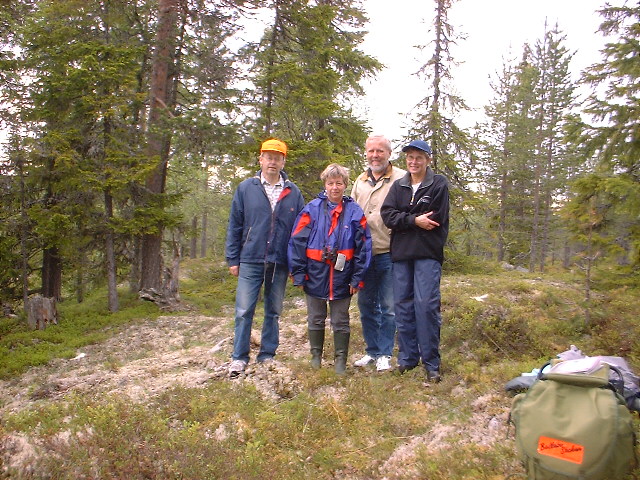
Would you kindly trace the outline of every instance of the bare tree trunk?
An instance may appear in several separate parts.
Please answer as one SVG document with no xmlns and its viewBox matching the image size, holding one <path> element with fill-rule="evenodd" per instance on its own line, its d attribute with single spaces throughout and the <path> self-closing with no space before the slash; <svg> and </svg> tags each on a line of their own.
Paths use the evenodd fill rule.
<svg viewBox="0 0 640 480">
<path fill-rule="evenodd" d="M 113 199 L 109 185 L 109 173 L 107 173 L 104 184 L 105 186 L 103 193 L 104 197 L 104 207 L 105 213 L 104 217 L 105 231 L 105 257 L 108 292 L 108 308 L 110 312 L 117 312 L 119 309 L 119 304 L 117 288 L 117 267 L 115 255 L 114 238 L 114 234 L 112 226 L 113 212 Z M 104 113 L 102 150 L 101 154 L 103 166 L 109 171 L 109 163 L 108 154 L 111 145 L 112 127 L 112 115 L 108 111 Z M 104 38 L 106 45 L 111 43 L 109 18 L 108 9 L 110 3 L 106 2 L 102 5 L 105 20 L 104 27 Z M 103 93 L 107 95 L 111 93 L 108 89 Z"/>
<path fill-rule="evenodd" d="M 84 280 L 84 272 L 86 261 L 85 255 L 83 251 L 80 257 L 76 271 L 76 299 L 77 303 L 82 303 L 84 300 L 84 289 L 85 285 Z"/>
<path fill-rule="evenodd" d="M 498 228 L 497 251 L 497 260 L 500 262 L 504 261 L 505 255 L 504 239 L 506 227 L 506 209 L 507 187 L 507 179 L 506 173 L 503 172 L 501 176 L 500 195 L 500 207 Z"/>
<path fill-rule="evenodd" d="M 541 272 L 544 272 L 546 263 L 546 259 L 550 242 L 551 215 L 552 193 L 552 186 L 550 183 L 553 176 L 553 157 L 554 139 L 552 134 L 549 139 L 547 151 L 547 158 L 545 174 L 546 182 L 544 190 L 544 198 L 543 202 L 544 212 L 543 226 L 539 264 L 539 268 Z M 551 112 L 552 118 L 556 119 L 555 107 L 552 103 Z"/>
<path fill-rule="evenodd" d="M 563 250 L 563 268 L 568 269 L 570 268 L 571 248 L 567 239 L 565 242 Z"/>
<path fill-rule="evenodd" d="M 52 247 L 44 249 L 43 253 L 42 268 L 42 295 L 46 297 L 53 298 L 57 301 L 61 300 L 62 268 L 62 264 L 59 255 L 57 247 Z"/>
<path fill-rule="evenodd" d="M 105 237 L 105 249 L 108 290 L 108 307 L 110 312 L 117 312 L 119 309 L 119 304 L 117 288 L 116 263 L 114 245 L 114 237 L 110 223 L 113 216 L 113 200 L 111 195 L 105 192 L 105 206 L 107 230 Z"/>
<path fill-rule="evenodd" d="M 533 214 L 530 245 L 529 271 L 533 272 L 535 271 L 539 256 L 541 256 L 540 233 L 539 234 L 540 226 L 541 194 L 542 185 L 543 181 L 542 176 L 542 168 L 540 164 L 539 154 L 534 155 L 534 177 Z M 542 147 L 542 140 L 544 125 L 544 105 L 542 105 L 539 117 L 537 151 L 541 153 Z"/>
<path fill-rule="evenodd" d="M 133 237 L 131 265 L 129 275 L 129 289 L 131 293 L 139 292 L 140 288 L 141 255 L 141 237 L 137 235 Z"/>
<path fill-rule="evenodd" d="M 585 297 L 584 301 L 585 305 L 585 326 L 589 326 L 591 323 L 591 274 L 592 262 L 594 258 L 591 251 L 592 247 L 592 241 L 593 229 L 590 224 L 587 240 L 587 249 L 585 273 Z"/>
<path fill-rule="evenodd" d="M 197 216 L 194 215 L 192 218 L 191 228 L 190 247 L 190 258 L 194 259 L 197 258 L 197 239 L 198 241 L 197 235 L 198 221 Z"/>
<path fill-rule="evenodd" d="M 207 236 L 208 218 L 206 210 L 202 215 L 201 239 L 201 258 L 205 258 L 207 254 Z"/>
<path fill-rule="evenodd" d="M 41 278 L 42 285 L 41 292 L 43 296 L 53 298 L 57 301 L 61 301 L 62 269 L 62 263 L 57 246 L 51 246 L 44 249 L 42 261 Z M 45 205 L 50 206 L 56 203 L 51 184 L 49 182 L 44 200 Z M 47 167 L 49 175 L 52 175 L 55 169 L 55 165 L 53 160 L 49 159 Z"/>
<path fill-rule="evenodd" d="M 156 167 L 147 179 L 146 186 L 148 191 L 147 203 L 156 208 L 162 208 L 156 200 L 157 196 L 164 194 L 170 145 L 170 135 L 167 131 L 164 120 L 170 113 L 173 57 L 176 41 L 176 30 L 178 14 L 179 0 L 159 0 L 159 7 L 157 41 L 151 76 L 150 103 L 147 140 L 148 140 L 147 153 L 148 157 L 157 159 Z M 148 288 L 159 290 L 162 282 L 162 261 L 161 254 L 163 225 L 157 225 L 157 232 L 145 234 L 142 238 L 141 261 L 141 276 L 140 285 L 141 291 Z"/>
<path fill-rule="evenodd" d="M 20 154 L 16 162 L 20 183 L 20 201 L 21 221 L 20 232 L 21 264 L 21 271 L 23 305 L 26 305 L 28 298 L 28 283 L 29 269 L 27 243 L 28 233 L 28 217 L 26 211 L 26 188 L 24 178 L 24 165 L 22 156 Z"/>
<path fill-rule="evenodd" d="M 537 260 L 539 253 L 539 229 L 540 207 L 540 186 L 539 169 L 536 163 L 535 174 L 536 178 L 534 180 L 534 208 L 530 241 L 529 271 L 534 272 L 536 267 Z"/>
</svg>

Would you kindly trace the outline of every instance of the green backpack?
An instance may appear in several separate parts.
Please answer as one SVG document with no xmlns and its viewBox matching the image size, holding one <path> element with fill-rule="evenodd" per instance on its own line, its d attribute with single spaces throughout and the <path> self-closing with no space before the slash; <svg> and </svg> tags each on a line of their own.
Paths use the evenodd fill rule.
<svg viewBox="0 0 640 480">
<path fill-rule="evenodd" d="M 527 392 L 518 394 L 513 400 L 510 419 L 515 426 L 516 447 L 522 460 L 529 480 L 620 480 L 636 466 L 635 437 L 631 416 L 623 398 L 609 381 L 609 369 L 613 368 L 622 377 L 621 373 L 614 367 L 604 364 L 601 368 L 590 374 L 566 373 L 553 373 L 539 374 L 538 379 Z"/>
</svg>

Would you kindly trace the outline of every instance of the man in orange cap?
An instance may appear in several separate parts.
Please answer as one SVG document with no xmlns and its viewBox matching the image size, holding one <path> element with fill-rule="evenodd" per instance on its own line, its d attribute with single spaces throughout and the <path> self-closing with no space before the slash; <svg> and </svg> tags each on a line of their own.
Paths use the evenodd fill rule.
<svg viewBox="0 0 640 480">
<path fill-rule="evenodd" d="M 269 139 L 262 144 L 259 159 L 260 169 L 256 175 L 241 182 L 235 192 L 232 202 L 226 241 L 226 258 L 231 274 L 238 277 L 236 295 L 234 343 L 229 375 L 235 377 L 243 373 L 249 361 L 251 328 L 260 290 L 264 284 L 264 317 L 260 348 L 256 360 L 260 362 L 272 361 L 279 343 L 279 319 L 282 309 L 288 272 L 287 257 L 287 247 L 292 228 L 298 214 L 304 206 L 304 200 L 298 187 L 288 179 L 283 170 L 287 153 L 287 144 L 277 139 Z"/>
</svg>

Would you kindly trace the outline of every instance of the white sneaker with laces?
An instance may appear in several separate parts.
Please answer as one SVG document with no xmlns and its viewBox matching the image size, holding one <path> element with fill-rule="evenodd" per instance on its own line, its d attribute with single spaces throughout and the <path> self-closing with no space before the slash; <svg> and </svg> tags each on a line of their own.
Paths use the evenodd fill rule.
<svg viewBox="0 0 640 480">
<path fill-rule="evenodd" d="M 377 358 L 376 363 L 376 369 L 378 372 L 383 371 L 389 370 L 391 369 L 390 360 L 391 356 L 381 356 Z"/>
<path fill-rule="evenodd" d="M 372 363 L 376 361 L 374 358 L 367 354 L 365 354 L 362 358 L 354 362 L 354 366 L 359 367 L 363 367 Z"/>
<path fill-rule="evenodd" d="M 232 361 L 229 368 L 229 376 L 233 378 L 238 376 L 245 371 L 247 364 L 247 362 L 243 360 L 238 359 Z"/>
</svg>

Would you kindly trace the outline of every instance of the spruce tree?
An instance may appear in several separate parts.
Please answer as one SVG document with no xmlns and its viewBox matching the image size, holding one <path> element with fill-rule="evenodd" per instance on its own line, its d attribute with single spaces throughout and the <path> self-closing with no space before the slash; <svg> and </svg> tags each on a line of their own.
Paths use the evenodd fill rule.
<svg viewBox="0 0 640 480">
<path fill-rule="evenodd" d="M 571 131 L 580 152 L 586 160 L 593 161 L 593 167 L 573 185 L 573 191 L 576 196 L 570 208 L 584 207 L 583 198 L 599 199 L 596 206 L 604 217 L 603 223 L 608 226 L 608 250 L 617 252 L 624 251 L 622 262 L 637 266 L 640 261 L 640 221 L 636 213 L 640 210 L 640 142 L 638 126 L 640 122 L 640 29 L 640 5 L 615 7 L 607 6 L 599 12 L 604 18 L 599 30 L 602 34 L 612 37 L 602 50 L 602 61 L 591 66 L 584 72 L 582 81 L 594 89 L 583 110 L 583 119 L 576 118 Z M 575 228 L 585 230 L 576 223 Z"/>
<path fill-rule="evenodd" d="M 256 60 L 251 69 L 255 75 L 256 88 L 254 102 L 257 128 L 253 134 L 257 141 L 272 136 L 279 137 L 288 143 L 291 149 L 286 168 L 308 199 L 313 196 L 322 188 L 318 175 L 329 162 L 337 162 L 357 169 L 361 168 L 360 153 L 367 135 L 363 122 L 356 118 L 349 107 L 349 102 L 363 92 L 359 82 L 377 71 L 382 66 L 357 48 L 363 39 L 365 17 L 355 1 L 324 0 L 314 4 L 295 0 L 287 1 L 273 1 L 274 20 L 259 45 L 252 46 L 245 52 Z"/>
<path fill-rule="evenodd" d="M 544 269 L 551 242 L 550 235 L 557 220 L 553 212 L 566 196 L 568 182 L 572 171 L 571 164 L 572 160 L 564 130 L 569 113 L 574 106 L 574 94 L 575 86 L 570 77 L 569 67 L 572 56 L 564 45 L 566 38 L 556 25 L 554 29 L 545 31 L 544 37 L 536 42 L 532 55 L 532 61 L 539 73 L 538 79 L 535 89 L 536 105 L 534 112 L 537 123 L 535 153 L 531 160 L 532 180 L 532 214 L 529 262 L 529 270 Z"/>
<path fill-rule="evenodd" d="M 433 38 L 429 44 L 420 48 L 427 52 L 431 52 L 428 60 L 419 70 L 418 74 L 427 81 L 426 94 L 417 104 L 415 113 L 411 117 L 417 119 L 410 129 L 406 140 L 421 138 L 425 140 L 431 145 L 433 152 L 432 166 L 436 172 L 445 173 L 457 187 L 464 187 L 467 183 L 466 175 L 461 172 L 468 170 L 461 165 L 471 165 L 476 154 L 474 144 L 467 130 L 456 124 L 458 113 L 469 109 L 464 99 L 452 91 L 452 69 L 457 63 L 453 56 L 452 47 L 465 38 L 455 34 L 455 30 L 449 22 L 449 10 L 454 0 L 435 0 L 435 14 L 433 22 Z"/>
</svg>

